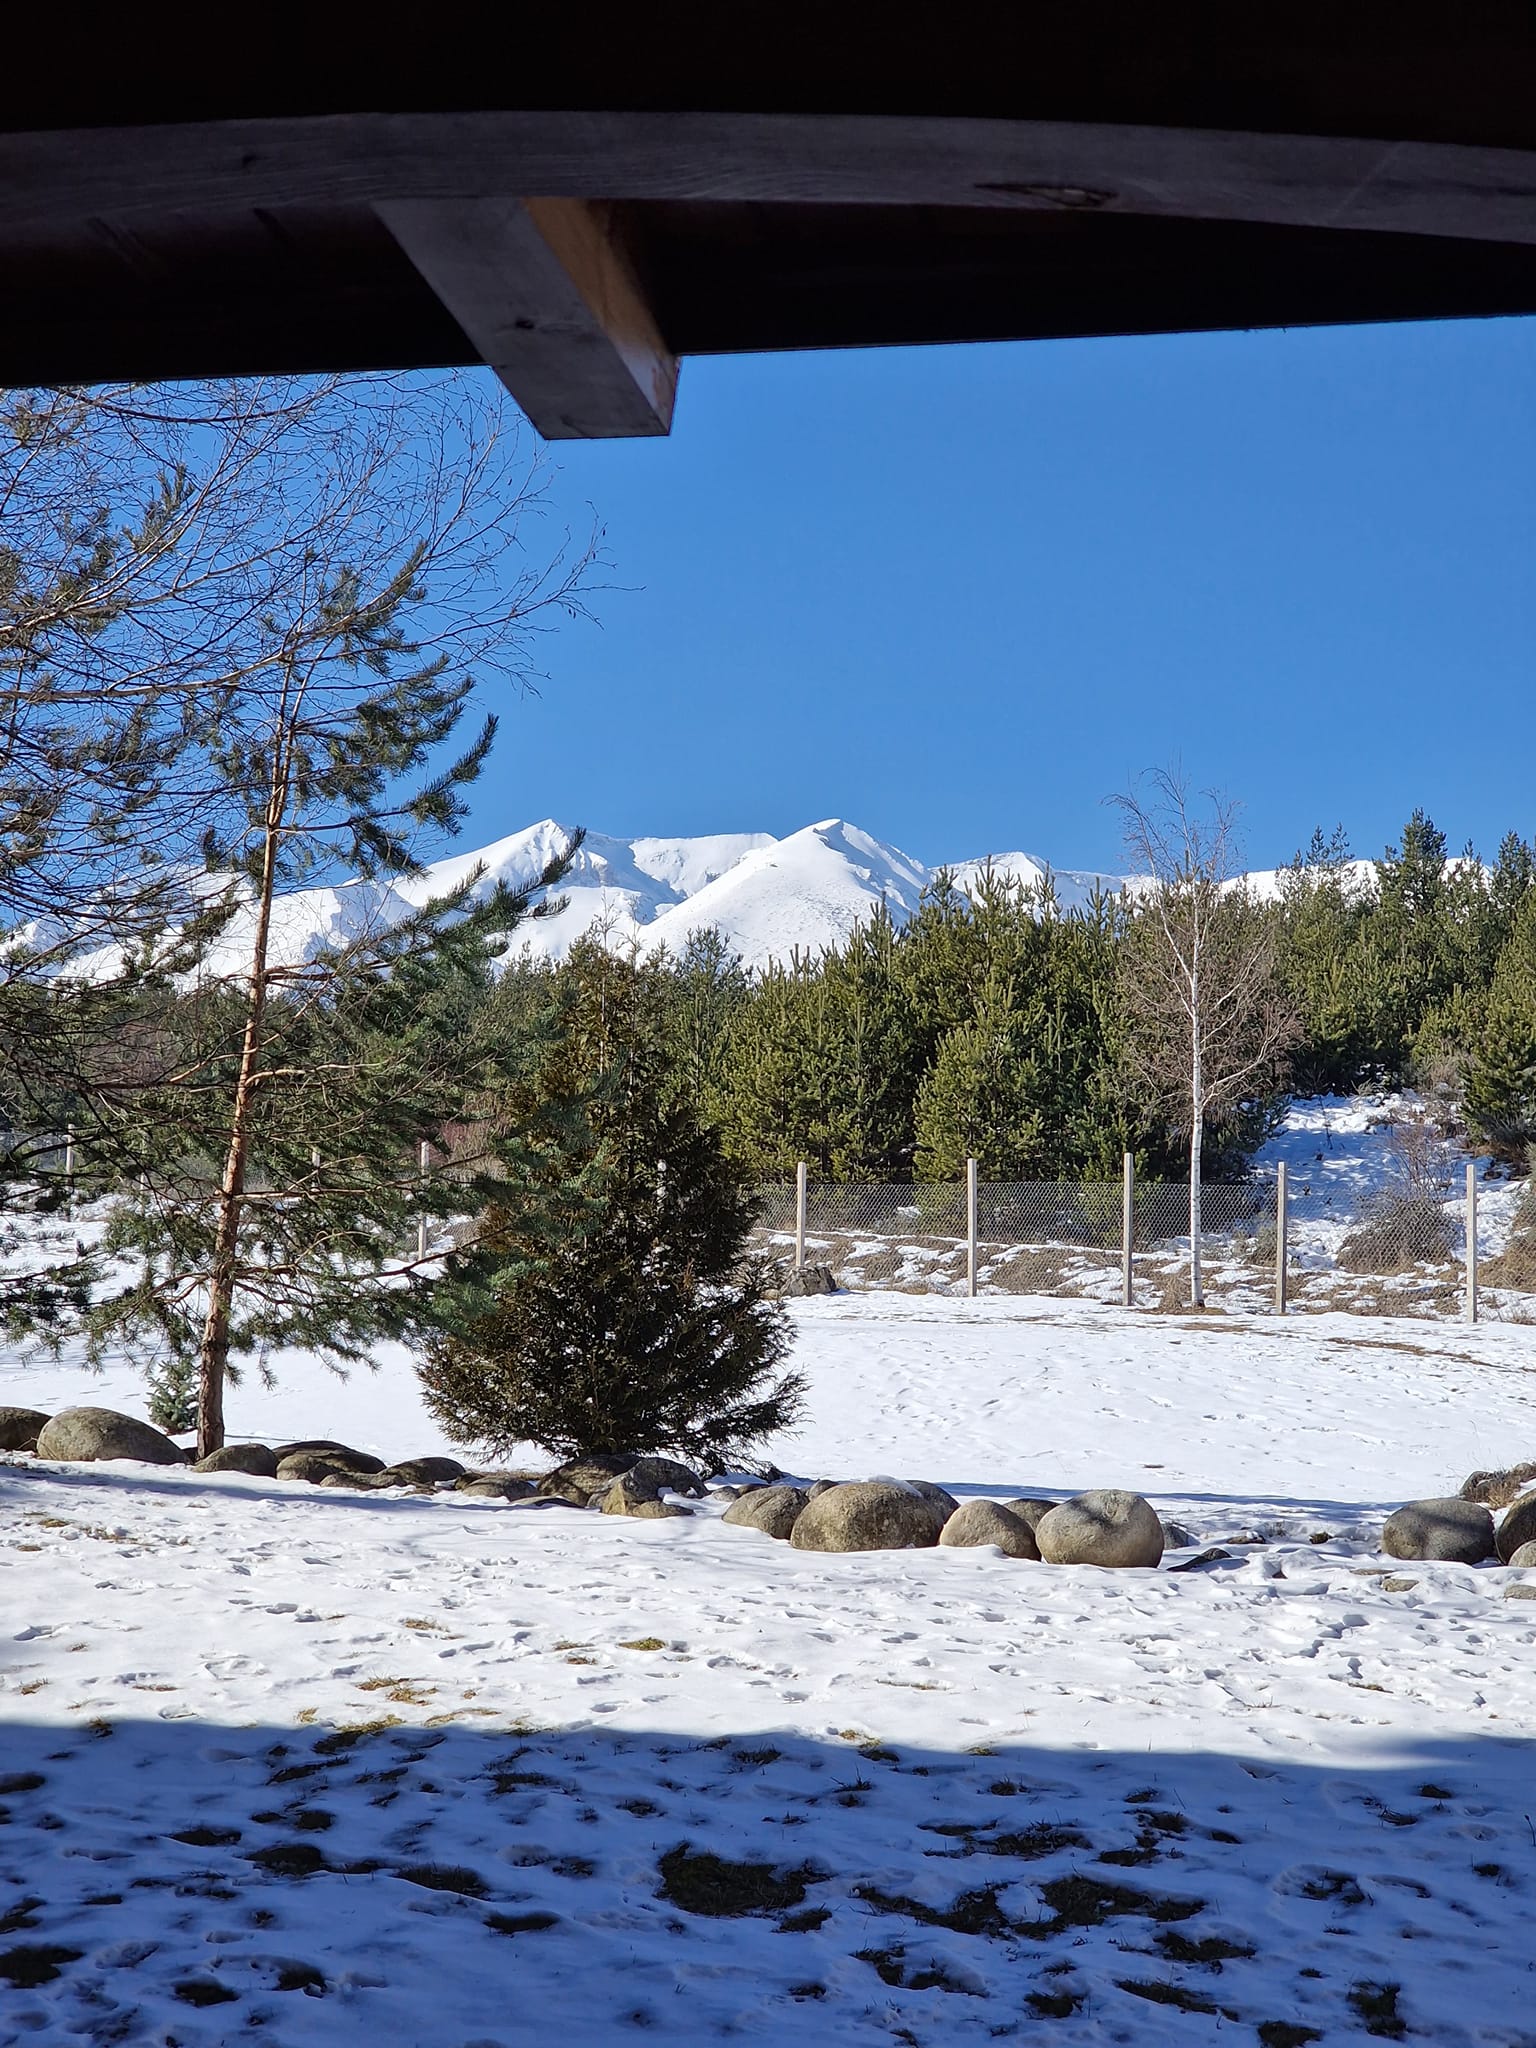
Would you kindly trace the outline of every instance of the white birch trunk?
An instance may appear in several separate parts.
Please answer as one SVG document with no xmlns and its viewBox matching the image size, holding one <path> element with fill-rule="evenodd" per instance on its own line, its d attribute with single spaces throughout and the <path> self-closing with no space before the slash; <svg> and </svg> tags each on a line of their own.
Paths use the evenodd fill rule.
<svg viewBox="0 0 1536 2048">
<path fill-rule="evenodd" d="M 1191 1307 L 1203 1307 L 1201 1190 L 1204 1083 L 1201 1028 L 1201 992 L 1198 944 L 1197 940 L 1190 980 L 1191 1014 L 1190 1160 L 1189 1205 Z"/>
</svg>

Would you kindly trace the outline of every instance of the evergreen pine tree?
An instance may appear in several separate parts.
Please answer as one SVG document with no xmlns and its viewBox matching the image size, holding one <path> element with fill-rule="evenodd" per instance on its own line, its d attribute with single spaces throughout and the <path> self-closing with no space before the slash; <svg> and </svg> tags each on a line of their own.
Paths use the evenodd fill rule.
<svg viewBox="0 0 1536 2048">
<path fill-rule="evenodd" d="M 1464 1104 L 1467 1116 L 1502 1158 L 1518 1165 L 1536 1139 L 1536 890 L 1526 895 L 1494 975 L 1488 997 L 1482 1032 L 1467 1063 Z"/>
<path fill-rule="evenodd" d="M 963 1176 L 968 1158 L 975 1157 L 981 1179 L 1011 1183 L 1039 1177 L 1044 1151 L 1044 1120 L 1039 1102 L 1039 1076 L 1031 1042 L 1040 1025 L 1039 1015 L 1026 1015 L 1013 986 L 1002 971 L 994 967 L 978 996 L 973 1014 L 948 1032 L 920 1089 L 916 1107 L 917 1171 L 921 1180 L 952 1183 Z"/>
<path fill-rule="evenodd" d="M 749 999 L 734 1016 L 722 1050 L 712 1110 L 727 1154 L 747 1178 L 762 1182 L 792 1178 L 797 1160 L 806 1159 L 814 1179 L 833 1178 L 826 1117 L 828 1078 L 826 1001 L 817 963 L 796 955 L 789 964 L 771 963 L 759 973 Z"/>
<path fill-rule="evenodd" d="M 471 1250 L 456 1258 L 435 1298 L 440 1327 L 420 1370 L 428 1406 L 452 1439 L 500 1454 L 525 1441 L 558 1453 L 672 1452 L 712 1466 L 789 1424 L 803 1395 L 800 1375 L 778 1371 L 790 1344 L 787 1318 L 768 1296 L 768 1267 L 747 1254 L 753 1204 L 689 1092 L 670 1031 L 665 967 L 620 960 L 589 939 L 579 943 L 552 982 L 553 1004 L 528 1076 L 505 1096 L 506 1180 Z"/>
<path fill-rule="evenodd" d="M 519 676 L 531 617 L 551 607 L 578 612 L 585 562 L 503 570 L 529 500 L 527 476 L 496 405 L 416 385 L 381 409 L 343 405 L 318 444 L 300 448 L 263 513 L 261 578 L 213 672 L 191 678 L 209 890 L 225 923 L 214 947 L 176 978 L 179 994 L 120 1113 L 143 1162 L 136 1188 L 113 1216 L 106 1246 L 130 1271 L 124 1288 L 91 1306 L 87 1329 L 97 1352 L 131 1334 L 150 1339 L 183 1378 L 196 1357 L 199 1455 L 222 1444 L 224 1387 L 241 1355 L 302 1343 L 337 1365 L 366 1358 L 375 1336 L 399 1333 L 419 1310 L 423 1276 L 411 1242 L 415 1211 L 449 1204 L 454 1191 L 418 1181 L 417 1155 L 495 1074 L 496 1048 L 437 1028 L 448 987 L 483 985 L 489 954 L 530 909 L 530 894 L 468 873 L 438 900 L 422 902 L 422 846 L 458 830 L 496 728 L 490 716 L 466 749 L 443 761 L 476 694 L 474 666 Z M 357 879 L 339 898 L 335 941 L 296 960 L 283 937 L 283 894 L 337 874 Z M 569 855 L 554 860 L 533 887 L 552 885 Z"/>
</svg>

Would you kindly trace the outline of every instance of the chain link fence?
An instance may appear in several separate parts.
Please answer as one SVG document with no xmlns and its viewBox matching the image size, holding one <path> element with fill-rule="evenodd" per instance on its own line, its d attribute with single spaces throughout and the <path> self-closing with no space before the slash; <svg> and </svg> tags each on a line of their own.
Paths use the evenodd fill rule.
<svg viewBox="0 0 1536 2048">
<path fill-rule="evenodd" d="M 760 1187 L 757 1243 L 804 1277 L 788 1283 L 794 1292 L 824 1286 L 921 1292 L 1054 1295 L 1172 1311 L 1188 1308 L 1191 1299 L 1189 1188 L 1175 1183 L 1060 1183 L 966 1184 L 833 1185 L 807 1182 Z M 1202 1282 L 1208 1305 L 1251 1312 L 1268 1309 L 1536 1321 L 1536 1184 L 1515 1182 L 1480 1187 L 1468 1176 L 1463 1184 L 1346 1189 L 1259 1179 L 1245 1184 L 1204 1184 L 1201 1191 Z M 1468 1206 L 1476 1219 L 1469 1259 Z"/>
</svg>

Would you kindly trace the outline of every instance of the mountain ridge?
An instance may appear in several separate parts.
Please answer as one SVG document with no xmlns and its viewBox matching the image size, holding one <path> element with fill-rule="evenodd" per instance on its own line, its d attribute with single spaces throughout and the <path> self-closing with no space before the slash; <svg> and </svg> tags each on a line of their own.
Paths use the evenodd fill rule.
<svg viewBox="0 0 1536 2048">
<path fill-rule="evenodd" d="M 1037 887 L 1049 876 L 1063 910 L 1086 908 L 1096 891 L 1137 890 L 1138 877 L 1054 867 L 1039 856 L 1015 850 L 929 866 L 844 819 L 826 818 L 780 838 L 767 833 L 621 837 L 589 830 L 558 893 L 564 907 L 520 928 L 516 942 L 540 957 L 562 959 L 579 936 L 594 930 L 648 954 L 663 946 L 677 954 L 695 930 L 713 929 L 752 970 L 841 943 L 883 903 L 898 927 L 913 914 L 925 888 L 944 870 L 964 889 L 972 887 L 986 870 Z M 502 879 L 518 889 L 531 883 L 571 836 L 571 827 L 548 817 L 477 849 L 451 853 L 412 876 L 369 881 L 359 878 L 285 894 L 274 907 L 274 955 L 288 965 L 393 922 L 483 868 L 485 886 Z M 249 946 L 242 911 L 216 949 L 215 971 L 235 971 Z M 1262 896 L 1277 894 L 1284 870 L 1265 870 L 1244 878 Z M 1359 883 L 1371 862 L 1352 862 L 1350 879 Z"/>
</svg>

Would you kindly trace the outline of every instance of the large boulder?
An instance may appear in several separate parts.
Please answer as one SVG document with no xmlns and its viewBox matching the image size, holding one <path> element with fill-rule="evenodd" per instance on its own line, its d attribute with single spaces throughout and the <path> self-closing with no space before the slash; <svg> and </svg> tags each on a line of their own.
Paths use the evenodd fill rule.
<svg viewBox="0 0 1536 2048">
<path fill-rule="evenodd" d="M 791 1298 L 832 1295 L 838 1292 L 838 1284 L 833 1268 L 823 1264 L 808 1264 L 801 1268 L 790 1268 L 785 1277 L 780 1291 L 786 1297 Z"/>
<path fill-rule="evenodd" d="M 0 1405 L 0 1452 L 35 1451 L 40 1433 L 50 1420 L 48 1414 L 27 1408 Z"/>
<path fill-rule="evenodd" d="M 880 1480 L 836 1485 L 808 1502 L 793 1526 L 790 1542 L 797 1549 L 822 1552 L 843 1552 L 937 1546 L 940 1526 L 935 1510 L 922 1493 L 902 1482 Z"/>
<path fill-rule="evenodd" d="M 280 1480 L 319 1484 L 332 1474 L 341 1474 L 350 1479 L 372 1476 L 362 1471 L 348 1459 L 333 1452 L 299 1451 L 278 1460 L 275 1476 Z"/>
<path fill-rule="evenodd" d="M 1536 1541 L 1536 1490 L 1521 1496 L 1508 1507 L 1499 1523 L 1496 1533 L 1497 1554 L 1503 1562 L 1508 1562 L 1515 1552 L 1527 1542 Z"/>
<path fill-rule="evenodd" d="M 533 1482 L 519 1474 L 493 1471 L 466 1474 L 454 1482 L 453 1491 L 471 1495 L 512 1501 L 531 1498 L 538 1492 Z"/>
<path fill-rule="evenodd" d="M 1383 1527 L 1382 1547 L 1388 1556 L 1406 1560 L 1436 1560 L 1475 1564 L 1495 1554 L 1494 1518 L 1487 1506 L 1458 1497 L 1411 1501 L 1388 1516 Z"/>
<path fill-rule="evenodd" d="M 376 1486 L 411 1486 L 432 1485 L 457 1480 L 465 1475 L 466 1468 L 458 1461 L 448 1457 L 429 1456 L 399 1461 L 382 1469 L 375 1477 Z"/>
<path fill-rule="evenodd" d="M 666 1502 L 656 1496 L 639 1502 L 628 1511 L 634 1518 L 649 1519 L 690 1518 L 695 1511 L 680 1503 Z"/>
<path fill-rule="evenodd" d="M 958 1510 L 959 1504 L 955 1497 L 935 1483 L 921 1480 L 910 1480 L 903 1482 L 927 1502 L 941 1530 Z"/>
<path fill-rule="evenodd" d="M 184 1465 L 188 1455 L 163 1432 L 136 1418 L 96 1407 L 67 1408 L 52 1417 L 38 1434 L 37 1455 L 42 1459 L 81 1462 L 125 1459 L 157 1465 Z"/>
<path fill-rule="evenodd" d="M 659 1500 L 659 1488 L 646 1479 L 637 1477 L 634 1472 L 627 1472 L 611 1480 L 602 1493 L 592 1502 L 606 1515 L 634 1515 L 643 1507 Z"/>
<path fill-rule="evenodd" d="M 536 1484 L 539 1494 L 559 1497 L 574 1505 L 587 1506 L 595 1494 L 605 1492 L 615 1478 L 630 1470 L 637 1461 L 635 1456 L 616 1454 L 589 1454 L 569 1460 L 543 1476 Z"/>
<path fill-rule="evenodd" d="M 1009 1513 L 1026 1523 L 1033 1534 L 1044 1516 L 1060 1504 L 1057 1500 L 1034 1497 L 1019 1497 L 1002 1503 Z"/>
<path fill-rule="evenodd" d="M 1508 1506 L 1536 1480 L 1536 1462 L 1527 1462 L 1500 1470 L 1478 1471 L 1470 1475 L 1460 1488 L 1459 1497 L 1463 1500 L 1482 1504 L 1496 1512 Z"/>
<path fill-rule="evenodd" d="M 651 1485 L 654 1491 L 671 1491 L 694 1499 L 703 1498 L 708 1490 L 706 1481 L 698 1472 L 678 1461 L 660 1456 L 646 1456 L 638 1459 L 629 1467 L 627 1476 L 641 1483 Z"/>
<path fill-rule="evenodd" d="M 276 1478 L 279 1463 L 273 1450 L 263 1443 L 228 1443 L 197 1462 L 194 1469 L 203 1473 L 231 1472 L 266 1478 Z"/>
<path fill-rule="evenodd" d="M 276 1447 L 274 1453 L 278 1466 L 279 1476 L 285 1476 L 282 1468 L 293 1459 L 306 1456 L 324 1457 L 336 1468 L 369 1475 L 379 1473 L 386 1469 L 385 1461 L 380 1457 L 331 1440 L 315 1440 Z"/>
<path fill-rule="evenodd" d="M 778 1540 L 789 1540 L 796 1522 L 807 1505 L 809 1497 L 805 1490 L 787 1485 L 776 1485 L 752 1490 L 738 1497 L 724 1513 L 722 1520 L 732 1525 L 757 1529 Z"/>
<path fill-rule="evenodd" d="M 339 1441 L 323 1439 L 294 1440 L 274 1447 L 274 1456 L 280 1465 L 288 1457 L 303 1452 L 347 1453 L 349 1447 Z"/>
<path fill-rule="evenodd" d="M 1506 1561 L 1510 1566 L 1523 1568 L 1536 1567 L 1536 1541 L 1527 1541 L 1516 1548 Z"/>
<path fill-rule="evenodd" d="M 994 1545 L 1002 1549 L 1007 1556 L 1037 1561 L 1040 1555 L 1033 1531 L 1026 1522 L 995 1502 L 984 1499 L 971 1499 L 960 1505 L 941 1530 L 939 1541 L 944 1547 L 970 1547 Z"/>
<path fill-rule="evenodd" d="M 1110 1568 L 1156 1567 L 1163 1552 L 1163 1528 L 1149 1502 L 1136 1493 L 1118 1490 L 1089 1491 L 1054 1508 L 1040 1519 L 1034 1533 L 1043 1560 L 1055 1564 L 1087 1564 Z"/>
</svg>

